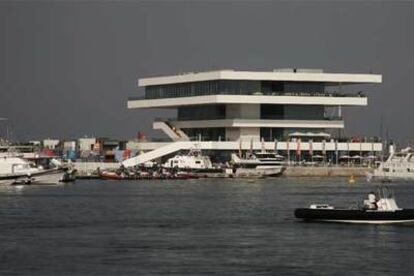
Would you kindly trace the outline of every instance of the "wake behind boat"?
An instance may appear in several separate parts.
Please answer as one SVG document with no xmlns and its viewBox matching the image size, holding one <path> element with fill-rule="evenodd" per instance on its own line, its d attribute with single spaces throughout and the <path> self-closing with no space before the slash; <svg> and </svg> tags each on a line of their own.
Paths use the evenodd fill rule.
<svg viewBox="0 0 414 276">
<path fill-rule="evenodd" d="M 340 208 L 336 208 L 328 204 L 313 204 L 308 208 L 300 208 L 295 210 L 295 217 L 309 222 L 327 222 L 346 223 L 369 224 L 401 224 L 414 223 L 414 209 L 405 209 L 399 208 L 394 197 L 387 187 L 383 187 L 378 190 L 377 195 L 372 192 L 368 194 L 368 199 L 364 200 L 364 205 L 360 208 L 352 209 Z"/>
</svg>

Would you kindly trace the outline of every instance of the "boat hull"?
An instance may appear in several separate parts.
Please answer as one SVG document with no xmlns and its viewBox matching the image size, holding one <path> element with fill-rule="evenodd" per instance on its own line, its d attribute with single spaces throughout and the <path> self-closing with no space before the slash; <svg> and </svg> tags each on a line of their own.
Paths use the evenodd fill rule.
<svg viewBox="0 0 414 276">
<path fill-rule="evenodd" d="M 282 175 L 285 169 L 284 167 L 278 166 L 259 166 L 255 168 L 237 168 L 235 172 L 233 174 L 234 177 L 238 177 L 242 178 L 245 177 L 249 178 L 250 177 L 260 177 L 258 178 L 265 177 L 276 177 Z"/>
<path fill-rule="evenodd" d="M 394 172 L 383 172 L 378 169 L 377 168 L 374 172 L 373 177 L 374 178 L 378 180 L 385 181 L 407 181 L 414 180 L 414 172 L 409 171 L 407 172 L 400 172 L 402 171 Z"/>
<path fill-rule="evenodd" d="M 59 169 L 53 169 L 51 170 L 47 170 L 37 173 L 31 174 L 30 176 L 24 175 L 12 175 L 4 176 L 0 177 L 0 184 L 3 185 L 43 185 L 41 184 L 47 185 L 51 185 L 58 184 L 63 178 L 65 172 Z"/>
<path fill-rule="evenodd" d="M 119 174 L 115 172 L 109 172 L 105 171 L 100 174 L 100 176 L 101 178 L 107 180 L 125 180 L 130 179 L 127 175 L 123 174 Z"/>
<path fill-rule="evenodd" d="M 302 220 L 307 221 L 346 223 L 367 224 L 391 224 L 414 223 L 414 209 L 407 209 L 391 211 L 359 210 L 335 209 L 321 209 L 301 208 L 295 210 L 295 217 Z"/>
</svg>

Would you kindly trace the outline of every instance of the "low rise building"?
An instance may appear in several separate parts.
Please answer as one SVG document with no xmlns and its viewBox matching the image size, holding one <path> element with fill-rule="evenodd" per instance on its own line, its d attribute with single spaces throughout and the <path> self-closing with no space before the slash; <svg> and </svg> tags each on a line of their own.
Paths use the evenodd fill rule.
<svg viewBox="0 0 414 276">
<path fill-rule="evenodd" d="M 60 143 L 60 140 L 58 139 L 44 139 L 42 143 L 43 144 L 43 148 L 45 149 L 54 150 L 59 147 Z"/>
</svg>

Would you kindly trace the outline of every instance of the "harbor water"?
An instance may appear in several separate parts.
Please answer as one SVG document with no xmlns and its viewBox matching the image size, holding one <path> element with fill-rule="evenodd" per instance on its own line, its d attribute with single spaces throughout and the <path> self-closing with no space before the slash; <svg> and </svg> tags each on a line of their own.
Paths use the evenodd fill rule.
<svg viewBox="0 0 414 276">
<path fill-rule="evenodd" d="M 55 186 L 34 186 L 0 187 L 0 275 L 139 275 L 162 274 L 191 275 L 206 274 L 229 275 L 330 275 L 334 274 L 361 275 L 409 275 L 414 268 L 414 226 L 325 224 L 298 222 L 293 215 L 294 209 L 314 203 L 327 203 L 347 207 L 358 204 L 369 191 L 375 190 L 376 184 L 359 179 L 351 186 L 344 178 L 283 178 L 253 180 L 241 179 L 205 179 L 181 181 L 124 181 L 80 180 L 75 183 Z M 401 207 L 414 208 L 414 183 L 390 183 Z"/>
</svg>

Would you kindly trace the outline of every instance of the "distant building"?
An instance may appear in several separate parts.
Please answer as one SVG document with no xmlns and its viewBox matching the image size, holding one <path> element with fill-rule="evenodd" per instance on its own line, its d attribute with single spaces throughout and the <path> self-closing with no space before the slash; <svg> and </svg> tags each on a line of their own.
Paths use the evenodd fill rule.
<svg viewBox="0 0 414 276">
<path fill-rule="evenodd" d="M 37 140 L 31 140 L 30 139 L 29 144 L 36 146 L 41 146 L 41 141 Z"/>
<path fill-rule="evenodd" d="M 63 150 L 66 151 L 70 151 L 68 150 L 75 151 L 76 151 L 76 141 L 64 141 L 63 144 Z"/>
<path fill-rule="evenodd" d="M 96 143 L 97 143 L 97 139 L 95 138 L 80 138 L 78 139 L 79 149 L 81 151 L 93 151 Z"/>
<path fill-rule="evenodd" d="M 138 148 L 149 153 L 127 161 L 124 165 L 133 165 L 145 162 L 151 159 L 158 158 L 176 151 L 194 146 L 196 141 L 199 148 L 207 150 L 234 151 L 240 148 L 246 150 L 252 147 L 256 150 L 263 148 L 290 151 L 310 152 L 319 151 L 323 153 L 336 151 L 378 152 L 382 150 L 382 143 L 348 143 L 334 141 L 329 134 L 335 130 L 343 129 L 345 125 L 342 116 L 342 108 L 349 106 L 366 106 L 369 98 L 361 92 L 348 90 L 347 84 L 377 84 L 382 82 L 382 76 L 375 74 L 348 74 L 326 73 L 321 70 L 291 69 L 281 69 L 268 72 L 224 70 L 139 79 L 138 85 L 145 88 L 145 96 L 141 98 L 129 98 L 127 108 L 149 108 L 156 109 L 165 108 L 177 110 L 177 118 L 156 119 L 153 124 L 154 129 L 160 129 L 171 139 L 170 143 L 141 142 Z M 291 137 L 293 133 L 300 133 L 299 137 Z M 317 138 L 318 133 L 323 136 Z"/>
<path fill-rule="evenodd" d="M 43 142 L 43 148 L 46 149 L 55 150 L 60 144 L 60 140 L 58 139 L 44 139 Z"/>
</svg>

